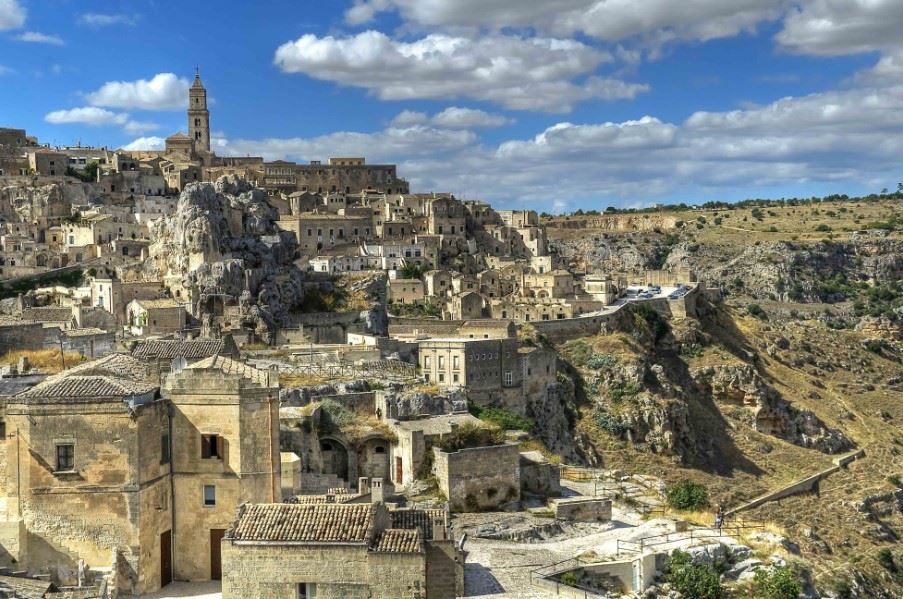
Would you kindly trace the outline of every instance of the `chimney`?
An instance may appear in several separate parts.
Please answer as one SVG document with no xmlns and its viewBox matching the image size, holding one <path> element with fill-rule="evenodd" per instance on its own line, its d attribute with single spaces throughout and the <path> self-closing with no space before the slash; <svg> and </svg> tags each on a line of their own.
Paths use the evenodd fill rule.
<svg viewBox="0 0 903 599">
<path fill-rule="evenodd" d="M 358 492 L 361 494 L 365 494 L 370 491 L 369 477 L 359 477 L 358 482 Z"/>
<path fill-rule="evenodd" d="M 383 482 L 383 478 L 374 478 L 370 480 L 371 503 L 377 503 L 382 504 L 384 501 Z"/>
</svg>

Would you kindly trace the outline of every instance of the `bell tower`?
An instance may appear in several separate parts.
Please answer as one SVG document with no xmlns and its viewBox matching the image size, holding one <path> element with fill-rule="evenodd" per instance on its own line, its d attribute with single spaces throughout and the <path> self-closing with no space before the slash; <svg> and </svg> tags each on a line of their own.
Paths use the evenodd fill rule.
<svg viewBox="0 0 903 599">
<path fill-rule="evenodd" d="M 206 91 L 201 81 L 197 67 L 193 85 L 189 88 L 188 126 L 189 136 L 194 143 L 195 151 L 210 153 L 210 130 Z"/>
</svg>

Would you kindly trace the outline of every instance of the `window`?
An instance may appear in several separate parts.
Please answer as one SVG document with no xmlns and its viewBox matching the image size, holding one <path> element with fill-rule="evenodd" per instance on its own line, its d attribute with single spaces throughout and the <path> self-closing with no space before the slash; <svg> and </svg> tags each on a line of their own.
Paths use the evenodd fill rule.
<svg viewBox="0 0 903 599">
<path fill-rule="evenodd" d="M 169 435 L 164 433 L 161 437 L 161 453 L 160 464 L 168 464 L 170 461 L 170 450 Z"/>
<path fill-rule="evenodd" d="M 426 368 L 430 368 L 431 364 L 431 356 L 428 355 L 424 357 L 424 367 Z"/>
<path fill-rule="evenodd" d="M 201 454 L 202 459 L 223 459 L 224 455 L 224 439 L 220 436 L 213 434 L 203 434 L 201 441 Z"/>
<path fill-rule="evenodd" d="M 445 379 L 445 375 L 442 373 L 441 372 L 438 376 L 440 384 L 441 383 L 443 383 Z"/>
<path fill-rule="evenodd" d="M 205 485 L 203 488 L 204 506 L 216 506 L 216 493 L 214 485 Z"/>
<path fill-rule="evenodd" d="M 445 361 L 444 356 L 439 356 L 438 359 L 438 366 L 441 370 L 442 369 L 445 367 Z"/>
<path fill-rule="evenodd" d="M 298 583 L 298 599 L 316 599 L 316 583 Z"/>
<path fill-rule="evenodd" d="M 70 444 L 58 444 L 56 447 L 56 471 L 60 472 L 73 471 L 74 469 L 74 444 L 68 443 Z"/>
<path fill-rule="evenodd" d="M 453 369 L 458 369 L 459 367 L 459 356 L 455 355 L 454 357 L 453 355 Z"/>
<path fill-rule="evenodd" d="M 458 383 L 459 381 L 459 375 L 456 373 L 454 373 L 453 376 L 453 381 L 454 383 Z"/>
<path fill-rule="evenodd" d="M 504 379 L 505 385 L 509 386 L 513 384 L 513 376 L 511 371 L 506 371 L 504 374 Z"/>
</svg>

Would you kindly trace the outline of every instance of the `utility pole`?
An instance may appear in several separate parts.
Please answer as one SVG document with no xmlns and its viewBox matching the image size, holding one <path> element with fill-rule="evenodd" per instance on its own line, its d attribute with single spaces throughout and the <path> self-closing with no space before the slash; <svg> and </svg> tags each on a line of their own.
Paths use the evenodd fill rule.
<svg viewBox="0 0 903 599">
<path fill-rule="evenodd" d="M 61 356 L 62 369 L 64 370 L 68 369 L 66 367 L 63 342 L 62 336 L 62 334 L 59 339 L 60 350 Z"/>
</svg>

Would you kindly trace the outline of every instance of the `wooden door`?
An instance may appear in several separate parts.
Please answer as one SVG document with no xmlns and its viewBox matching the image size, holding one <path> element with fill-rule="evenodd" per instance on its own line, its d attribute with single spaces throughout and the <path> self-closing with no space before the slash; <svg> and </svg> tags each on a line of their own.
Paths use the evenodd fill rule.
<svg viewBox="0 0 903 599">
<path fill-rule="evenodd" d="M 396 468 L 395 477 L 395 483 L 399 485 L 403 484 L 403 462 L 401 457 L 396 456 L 395 463 Z"/>
<path fill-rule="evenodd" d="M 220 580 L 222 577 L 221 550 L 221 541 L 225 533 L 225 529 L 210 529 L 210 546 L 211 580 Z"/>
<path fill-rule="evenodd" d="M 172 582 L 172 533 L 170 529 L 161 534 L 160 539 L 161 586 L 165 586 Z"/>
</svg>

